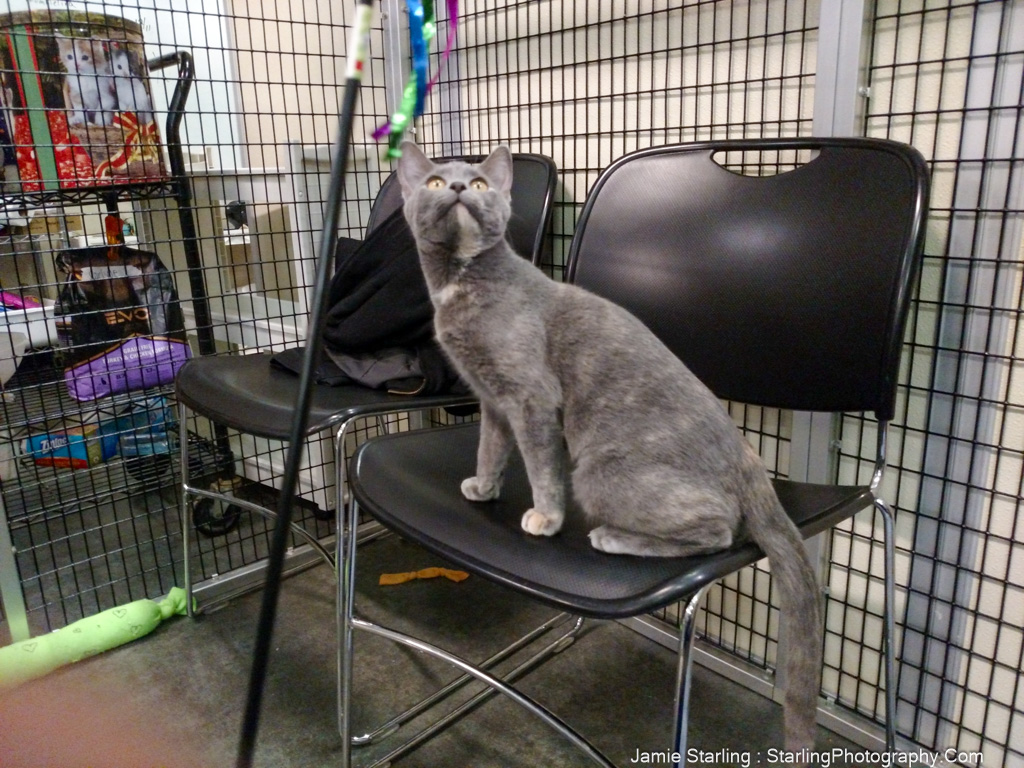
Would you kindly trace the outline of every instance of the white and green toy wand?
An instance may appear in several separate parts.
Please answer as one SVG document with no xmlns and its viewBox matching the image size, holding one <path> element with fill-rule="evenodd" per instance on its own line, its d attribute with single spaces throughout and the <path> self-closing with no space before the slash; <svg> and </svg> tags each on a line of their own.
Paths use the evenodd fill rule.
<svg viewBox="0 0 1024 768">
<path fill-rule="evenodd" d="M 173 616 L 186 614 L 186 591 L 175 586 L 161 602 L 143 599 L 106 610 L 44 635 L 20 641 L 0 649 L 0 691 L 8 690 L 28 681 L 45 675 L 61 667 L 112 649 L 150 633 L 164 620 Z"/>
</svg>

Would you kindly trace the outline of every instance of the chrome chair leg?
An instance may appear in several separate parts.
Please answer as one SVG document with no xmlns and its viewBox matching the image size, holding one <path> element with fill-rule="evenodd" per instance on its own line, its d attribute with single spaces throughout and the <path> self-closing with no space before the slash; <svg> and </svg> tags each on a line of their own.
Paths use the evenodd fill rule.
<svg viewBox="0 0 1024 768">
<path fill-rule="evenodd" d="M 884 665 L 886 710 L 885 717 L 885 735 L 887 751 L 892 752 L 896 750 L 896 689 L 897 681 L 895 667 L 895 562 L 894 519 L 890 508 L 882 499 L 876 498 L 874 504 L 882 517 L 884 533 Z"/>
<path fill-rule="evenodd" d="M 341 743 L 339 768 L 350 768 L 352 743 L 351 724 L 351 708 L 354 598 L 356 544 L 359 512 L 355 500 L 351 500 L 346 510 L 343 500 L 345 475 L 344 443 L 351 420 L 347 420 L 337 431 L 335 447 L 336 515 L 336 547 L 335 564 L 337 572 L 337 664 L 337 722 Z"/>
<path fill-rule="evenodd" d="M 296 522 L 292 522 L 290 526 L 291 534 L 302 539 L 333 571 L 335 563 L 334 555 L 311 533 Z M 231 503 L 241 509 L 258 514 L 271 521 L 275 521 L 278 516 L 277 512 L 261 505 L 241 498 L 233 498 Z M 223 500 L 223 493 L 210 491 L 199 488 L 190 488 L 190 494 L 195 497 L 216 500 Z"/>
<path fill-rule="evenodd" d="M 675 712 L 673 740 L 673 752 L 679 756 L 679 760 L 674 763 L 675 768 L 684 768 L 686 761 L 688 719 L 689 715 L 689 698 L 692 667 L 693 647 L 695 636 L 695 619 L 701 602 L 708 587 L 704 587 L 694 594 L 682 609 L 678 620 L 679 636 L 676 687 Z"/>
<path fill-rule="evenodd" d="M 181 479 L 180 518 L 183 540 L 183 587 L 186 593 L 186 606 L 187 614 L 190 618 L 194 617 L 194 603 L 192 589 L 190 532 L 191 526 L 190 503 L 189 499 L 190 491 L 189 478 L 188 435 L 186 417 L 186 407 L 180 400 L 177 404 L 179 435 L 179 451 Z"/>
<path fill-rule="evenodd" d="M 412 736 L 367 768 L 381 768 L 409 753 L 472 711 L 500 691 L 492 687 L 486 687 L 453 710 Z M 584 623 L 584 619 L 577 616 L 572 627 L 537 653 L 497 679 L 506 684 L 511 684 L 542 664 L 549 658 L 571 645 Z M 380 738 L 394 733 L 404 721 L 429 708 L 432 704 L 442 700 L 473 679 L 472 675 L 466 674 L 421 702 L 380 729 Z M 560 614 L 499 654 L 502 658 L 510 655 L 514 649 L 529 645 L 528 637 L 534 639 L 571 617 L 567 614 Z M 489 671 L 485 664 L 477 665 L 480 670 Z M 382 730 L 391 724 L 390 730 Z M 397 725 L 391 725 L 400 720 Z"/>
<path fill-rule="evenodd" d="M 353 746 L 365 746 L 381 740 L 394 733 L 404 725 L 473 681 L 472 675 L 464 674 L 436 691 L 408 709 L 365 735 L 352 737 Z M 536 628 L 516 641 L 477 665 L 481 670 L 489 670 L 573 618 L 569 614 L 561 613 Z M 572 644 L 582 628 L 584 620 L 577 617 L 572 627 L 542 650 L 523 662 L 501 678 L 506 682 L 512 682 Z M 497 692 L 489 688 L 485 688 L 442 720 L 416 737 L 418 743 L 425 741 L 424 734 L 430 735 L 445 727 Z M 391 754 L 391 759 L 397 759 L 398 754 Z"/>
<path fill-rule="evenodd" d="M 513 687 L 455 655 L 421 640 L 355 617 L 351 622 L 351 626 L 425 653 L 445 661 L 503 694 L 541 719 L 572 743 L 594 762 L 603 768 L 616 768 L 613 764 L 595 747 L 558 717 L 549 710 Z M 348 768 L 348 762 L 342 762 L 343 768 Z M 345 744 L 343 750 L 350 745 Z"/>
</svg>

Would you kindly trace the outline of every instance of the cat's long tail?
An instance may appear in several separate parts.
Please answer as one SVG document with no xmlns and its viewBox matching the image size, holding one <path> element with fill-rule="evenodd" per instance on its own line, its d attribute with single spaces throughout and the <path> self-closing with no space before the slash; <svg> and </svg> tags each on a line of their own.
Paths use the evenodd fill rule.
<svg viewBox="0 0 1024 768">
<path fill-rule="evenodd" d="M 779 590 L 783 620 L 786 624 L 790 641 L 786 647 L 785 670 L 786 694 L 784 712 L 786 749 L 791 752 L 813 749 L 816 731 L 816 710 L 820 686 L 821 653 L 823 625 L 822 610 L 817 579 L 799 532 L 784 510 L 762 469 L 755 493 L 745 519 L 748 534 L 762 549 L 768 557 L 773 579 Z"/>
</svg>

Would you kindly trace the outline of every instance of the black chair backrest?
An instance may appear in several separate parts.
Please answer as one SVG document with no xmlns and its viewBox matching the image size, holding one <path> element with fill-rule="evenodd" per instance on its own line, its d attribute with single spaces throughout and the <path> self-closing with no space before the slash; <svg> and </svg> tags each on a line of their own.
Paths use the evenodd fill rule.
<svg viewBox="0 0 1024 768">
<path fill-rule="evenodd" d="M 883 421 L 893 416 L 900 351 L 912 284 L 921 258 L 927 191 L 927 169 L 918 151 L 896 142 L 862 139 L 722 141 L 652 148 L 624 156 L 602 173 L 585 203 L 570 250 L 568 280 L 619 303 L 639 317 L 721 398 L 769 406 L 809 411 L 873 411 Z M 725 169 L 718 161 L 757 151 L 802 153 L 795 169 L 774 175 L 751 176 Z"/>
<path fill-rule="evenodd" d="M 526 153 L 513 153 L 512 213 L 507 232 L 508 239 L 515 251 L 535 264 L 539 263 L 550 220 L 557 177 L 557 167 L 551 159 L 542 155 Z M 392 173 L 384 182 L 373 204 L 367 226 L 367 234 L 402 205 L 402 196 L 396 173 Z M 476 155 L 436 159 L 435 162 L 461 160 L 472 163 L 479 163 L 487 156 Z"/>
</svg>

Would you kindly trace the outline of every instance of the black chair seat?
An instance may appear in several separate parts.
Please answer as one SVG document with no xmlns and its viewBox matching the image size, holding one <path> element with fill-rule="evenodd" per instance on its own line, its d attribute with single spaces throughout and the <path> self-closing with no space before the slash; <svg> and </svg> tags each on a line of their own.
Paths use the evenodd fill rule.
<svg viewBox="0 0 1024 768">
<path fill-rule="evenodd" d="M 520 517 L 532 505 L 531 493 L 521 459 L 516 454 L 506 471 L 500 500 L 476 504 L 461 496 L 460 482 L 474 473 L 479 425 L 471 425 L 404 433 L 364 443 L 356 453 L 349 476 L 361 508 L 387 526 L 457 564 L 574 614 L 602 618 L 622 618 L 652 611 L 693 594 L 700 588 L 764 557 L 757 545 L 749 544 L 708 556 L 683 558 L 649 558 L 608 554 L 592 549 L 587 534 L 591 528 L 578 508 L 570 508 L 563 531 L 551 538 L 533 536 L 520 529 Z M 806 537 L 822 531 L 872 503 L 870 489 L 858 486 L 824 486 L 776 480 L 778 497 Z"/>
<path fill-rule="evenodd" d="M 191 409 L 228 427 L 262 437 L 282 440 L 289 437 L 298 389 L 298 376 L 271 365 L 271 353 L 195 358 L 181 368 L 176 377 L 176 396 Z M 447 395 L 408 397 L 355 385 L 337 387 L 314 385 L 307 434 L 312 434 L 348 419 L 395 410 L 414 402 L 416 407 L 428 408 L 474 401 L 470 397 Z"/>
</svg>

